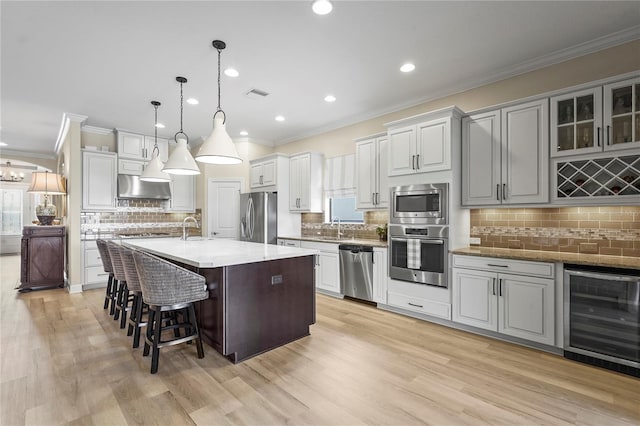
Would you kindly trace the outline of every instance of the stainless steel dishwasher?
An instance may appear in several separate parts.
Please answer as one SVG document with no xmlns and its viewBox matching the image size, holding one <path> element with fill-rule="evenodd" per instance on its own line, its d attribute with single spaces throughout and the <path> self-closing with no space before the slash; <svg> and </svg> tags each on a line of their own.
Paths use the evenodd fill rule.
<svg viewBox="0 0 640 426">
<path fill-rule="evenodd" d="M 340 283 L 341 293 L 347 296 L 368 301 L 373 301 L 373 284 L 372 280 L 373 266 L 373 247 L 369 246 L 342 244 L 339 247 L 340 269 Z"/>
</svg>

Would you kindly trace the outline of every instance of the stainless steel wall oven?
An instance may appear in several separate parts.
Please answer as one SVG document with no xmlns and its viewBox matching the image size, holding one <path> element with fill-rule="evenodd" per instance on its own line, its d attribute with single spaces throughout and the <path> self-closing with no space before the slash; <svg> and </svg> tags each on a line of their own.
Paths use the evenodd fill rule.
<svg viewBox="0 0 640 426">
<path fill-rule="evenodd" d="M 565 265 L 564 280 L 564 348 L 566 357 L 586 362 L 640 377 L 640 272 L 631 270 L 581 266 L 577 265 Z"/>
<path fill-rule="evenodd" d="M 449 230 L 448 226 L 433 226 L 401 225 L 391 224 L 388 229 L 389 241 L 389 278 L 411 282 L 442 287 L 448 287 L 448 236 Z"/>
</svg>

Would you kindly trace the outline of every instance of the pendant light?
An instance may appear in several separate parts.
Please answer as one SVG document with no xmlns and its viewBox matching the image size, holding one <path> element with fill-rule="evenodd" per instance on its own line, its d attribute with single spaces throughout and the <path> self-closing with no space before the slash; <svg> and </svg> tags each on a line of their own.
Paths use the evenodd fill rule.
<svg viewBox="0 0 640 426">
<path fill-rule="evenodd" d="M 151 101 L 155 111 L 154 141 L 154 146 L 152 152 L 152 157 L 141 176 L 140 177 L 140 181 L 151 182 L 168 182 L 171 180 L 170 176 L 162 171 L 164 165 L 158 156 L 160 154 L 157 140 L 158 108 L 161 104 L 159 101 Z"/>
<path fill-rule="evenodd" d="M 215 40 L 211 43 L 218 53 L 218 105 L 213 117 L 213 131 L 200 148 L 198 153 L 195 158 L 200 162 L 214 164 L 238 164 L 243 161 L 239 156 L 235 146 L 225 129 L 226 115 L 220 105 L 220 60 L 221 52 L 226 46 L 225 42 L 219 40 Z M 216 116 L 221 113 L 222 117 Z"/>
<path fill-rule="evenodd" d="M 191 154 L 188 147 L 188 137 L 183 131 L 183 84 L 187 82 L 187 79 L 179 76 L 175 78 L 180 84 L 180 130 L 174 136 L 177 146 L 170 156 L 162 171 L 166 173 L 180 175 L 196 175 L 201 173 Z"/>
</svg>

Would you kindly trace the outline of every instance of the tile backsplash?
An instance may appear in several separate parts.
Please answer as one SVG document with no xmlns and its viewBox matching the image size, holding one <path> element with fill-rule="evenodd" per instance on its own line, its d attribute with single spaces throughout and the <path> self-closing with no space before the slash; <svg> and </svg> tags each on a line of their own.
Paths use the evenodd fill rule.
<svg viewBox="0 0 640 426">
<path fill-rule="evenodd" d="M 346 239 L 350 238 L 363 239 L 378 239 L 376 228 L 388 223 L 388 211 L 366 211 L 364 214 L 364 224 L 345 223 L 341 223 L 341 229 L 342 237 Z M 302 220 L 301 229 L 303 237 L 319 237 L 336 238 L 338 230 L 337 224 L 324 223 L 324 213 L 302 213 Z"/>
<path fill-rule="evenodd" d="M 470 215 L 471 237 L 480 238 L 481 246 L 492 247 L 613 255 L 619 255 L 640 257 L 640 206 L 607 206 L 603 207 L 524 208 L 492 209 L 472 209 Z"/>
<path fill-rule="evenodd" d="M 182 230 L 182 222 L 185 217 L 192 216 L 201 224 L 201 210 L 197 208 L 195 213 L 183 213 L 165 212 L 163 202 L 159 200 L 119 200 L 116 212 L 81 212 L 81 233 L 148 233 L 152 234 L 163 233 L 180 234 Z M 201 228 L 190 229 L 190 235 L 200 234 Z M 191 222 L 187 226 L 191 228 L 196 226 Z"/>
</svg>

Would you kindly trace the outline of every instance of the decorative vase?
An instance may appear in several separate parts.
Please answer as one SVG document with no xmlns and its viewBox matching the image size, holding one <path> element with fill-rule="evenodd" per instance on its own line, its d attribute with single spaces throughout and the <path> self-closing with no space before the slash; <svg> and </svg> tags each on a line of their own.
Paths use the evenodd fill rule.
<svg viewBox="0 0 640 426">
<path fill-rule="evenodd" d="M 57 209 L 55 205 L 48 202 L 47 198 L 46 196 L 43 203 L 36 206 L 36 215 L 41 225 L 51 225 L 53 221 L 57 215 Z"/>
</svg>

